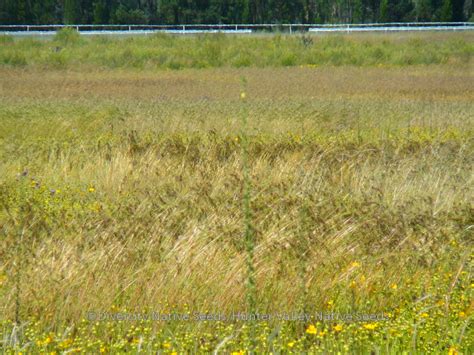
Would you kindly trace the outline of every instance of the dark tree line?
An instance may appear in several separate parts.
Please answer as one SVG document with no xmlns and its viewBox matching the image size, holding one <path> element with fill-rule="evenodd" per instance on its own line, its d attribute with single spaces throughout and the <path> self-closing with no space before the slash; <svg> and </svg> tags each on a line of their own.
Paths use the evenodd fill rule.
<svg viewBox="0 0 474 355">
<path fill-rule="evenodd" d="M 376 22 L 438 21 L 464 21 L 473 19 L 473 0 L 268 0 L 65 0 L 0 0 L 0 24 L 175 24 L 221 23 L 225 24 L 248 23 L 353 23 Z"/>
</svg>

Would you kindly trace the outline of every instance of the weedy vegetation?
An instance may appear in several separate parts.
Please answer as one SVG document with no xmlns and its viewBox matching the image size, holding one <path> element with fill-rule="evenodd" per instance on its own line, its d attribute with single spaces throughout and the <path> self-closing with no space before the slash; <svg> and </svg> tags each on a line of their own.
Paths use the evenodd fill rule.
<svg viewBox="0 0 474 355">
<path fill-rule="evenodd" d="M 227 353 L 472 353 L 474 190 L 474 83 L 472 34 L 326 36 L 302 40 L 299 36 L 213 37 L 84 38 L 64 32 L 52 40 L 0 38 L 0 347 L 4 353 L 97 353 L 136 352 L 169 354 L 222 352 Z M 190 320 L 166 319 L 168 314 L 188 316 Z M 313 315 L 312 319 L 292 319 L 296 313 Z M 255 322 L 244 319 L 249 313 L 261 315 Z M 159 319 L 139 319 L 154 313 Z"/>
<path fill-rule="evenodd" d="M 22 67 L 77 70 L 81 68 L 128 68 L 152 70 L 157 69 L 172 69 L 230 67 L 236 68 L 255 67 L 282 67 L 304 65 L 360 66 L 389 65 L 400 66 L 420 64 L 467 64 L 470 60 L 474 47 L 471 33 L 444 34 L 368 35 L 322 35 L 318 36 L 304 35 L 266 35 L 236 36 L 220 34 L 188 36 L 174 36 L 163 34 L 127 38 L 109 37 L 82 38 L 75 30 L 67 29 L 58 32 L 53 40 L 35 39 L 30 38 L 17 40 L 7 36 L 1 36 L 2 50 L 0 54 L 0 64 L 15 67 Z"/>
</svg>

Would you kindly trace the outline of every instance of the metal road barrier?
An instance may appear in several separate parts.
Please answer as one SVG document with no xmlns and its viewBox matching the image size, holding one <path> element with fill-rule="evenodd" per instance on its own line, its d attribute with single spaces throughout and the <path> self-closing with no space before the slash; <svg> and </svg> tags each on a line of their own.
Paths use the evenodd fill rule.
<svg viewBox="0 0 474 355">
<path fill-rule="evenodd" d="M 413 25 L 409 26 L 399 26 L 386 25 L 382 26 L 354 26 L 328 27 L 323 27 L 309 28 L 308 31 L 311 32 L 344 32 L 348 33 L 353 32 L 390 32 L 413 31 L 459 31 L 474 30 L 474 25 L 460 26 L 439 25 L 427 26 L 417 26 Z"/>
<path fill-rule="evenodd" d="M 85 35 L 147 35 L 157 33 L 184 34 L 217 33 L 242 34 L 257 33 L 300 33 L 308 32 L 312 33 L 343 32 L 349 33 L 351 32 L 428 31 L 459 31 L 474 30 L 474 23 L 462 22 L 415 22 L 411 23 L 379 23 L 357 24 L 246 24 L 223 25 L 219 24 L 189 25 L 0 25 L 0 34 L 5 34 L 17 36 L 44 36 L 53 35 L 59 30 L 65 28 L 72 28 Z"/>
<path fill-rule="evenodd" d="M 118 35 L 122 36 L 141 35 L 150 35 L 159 33 L 174 34 L 199 34 L 214 33 L 237 34 L 249 34 L 253 32 L 249 30 L 198 30 L 186 29 L 185 31 L 181 30 L 110 30 L 79 30 L 79 34 L 89 36 L 112 35 L 110 36 Z M 39 31 L 35 30 L 30 31 L 20 31 L 4 32 L 0 31 L 0 35 L 24 36 L 54 36 L 58 31 L 44 30 Z"/>
</svg>

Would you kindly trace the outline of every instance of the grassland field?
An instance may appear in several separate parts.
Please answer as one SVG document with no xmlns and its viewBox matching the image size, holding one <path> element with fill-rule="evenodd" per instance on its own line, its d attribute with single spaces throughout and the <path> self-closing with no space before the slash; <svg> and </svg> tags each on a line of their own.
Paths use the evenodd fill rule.
<svg viewBox="0 0 474 355">
<path fill-rule="evenodd" d="M 0 348 L 3 353 L 226 353 L 230 354 L 349 353 L 372 354 L 426 353 L 473 354 L 474 266 L 474 33 L 451 33 L 326 36 L 155 36 L 144 38 L 85 38 L 65 31 L 51 40 L 0 38 Z M 189 320 L 137 319 L 154 313 L 188 316 Z M 239 311 L 242 315 L 281 315 L 262 320 L 228 319 Z M 221 319 L 195 320 L 198 314 L 213 318 L 220 313 Z M 312 315 L 311 319 L 286 319 L 293 315 Z"/>
</svg>

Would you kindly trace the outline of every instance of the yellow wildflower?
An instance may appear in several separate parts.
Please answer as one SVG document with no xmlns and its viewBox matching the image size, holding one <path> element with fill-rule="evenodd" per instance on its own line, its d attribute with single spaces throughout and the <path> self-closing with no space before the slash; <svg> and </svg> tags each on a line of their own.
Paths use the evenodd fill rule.
<svg viewBox="0 0 474 355">
<path fill-rule="evenodd" d="M 339 324 L 335 324 L 337 325 L 333 326 L 334 331 L 339 332 L 343 330 L 343 326 Z"/>
<path fill-rule="evenodd" d="M 466 313 L 464 311 L 460 311 L 458 314 L 459 317 L 461 318 L 465 318 L 466 317 Z"/>
<path fill-rule="evenodd" d="M 293 341 L 291 342 L 290 342 L 287 344 L 289 348 L 292 348 L 295 344 L 295 342 Z"/>
<path fill-rule="evenodd" d="M 239 351 L 233 352 L 230 354 L 235 355 L 244 355 L 245 353 L 245 351 L 241 350 Z"/>
<path fill-rule="evenodd" d="M 393 283 L 390 287 L 392 288 L 390 289 L 396 290 L 398 287 L 399 286 L 395 283 Z"/>
<path fill-rule="evenodd" d="M 246 93 L 245 92 L 241 92 L 240 97 L 242 100 L 246 98 Z"/>
<path fill-rule="evenodd" d="M 351 267 L 354 268 L 356 268 L 362 265 L 358 262 L 356 261 L 355 261 L 351 263 Z"/>
<path fill-rule="evenodd" d="M 95 188 L 92 186 L 91 185 L 88 189 L 89 192 L 91 193 L 95 192 Z"/>
<path fill-rule="evenodd" d="M 429 316 L 429 314 L 425 312 L 421 314 L 421 317 L 424 318 L 428 318 Z"/>
<path fill-rule="evenodd" d="M 375 330 L 378 326 L 378 324 L 376 323 L 366 323 L 368 324 L 364 324 L 363 327 L 368 330 Z"/>
<path fill-rule="evenodd" d="M 457 349 L 453 346 L 451 346 L 448 350 L 448 355 L 454 355 L 458 354 L 458 353 Z"/>
<path fill-rule="evenodd" d="M 306 328 L 306 333 L 315 335 L 316 333 L 317 335 L 317 330 L 315 326 L 313 325 L 309 325 L 307 329 Z"/>
<path fill-rule="evenodd" d="M 169 349 L 171 346 L 171 344 L 167 342 L 165 342 L 164 344 L 163 342 L 163 347 L 167 349 Z"/>
<path fill-rule="evenodd" d="M 60 348 L 67 348 L 71 345 L 73 341 L 70 339 L 66 339 L 62 341 L 59 345 Z"/>
</svg>

